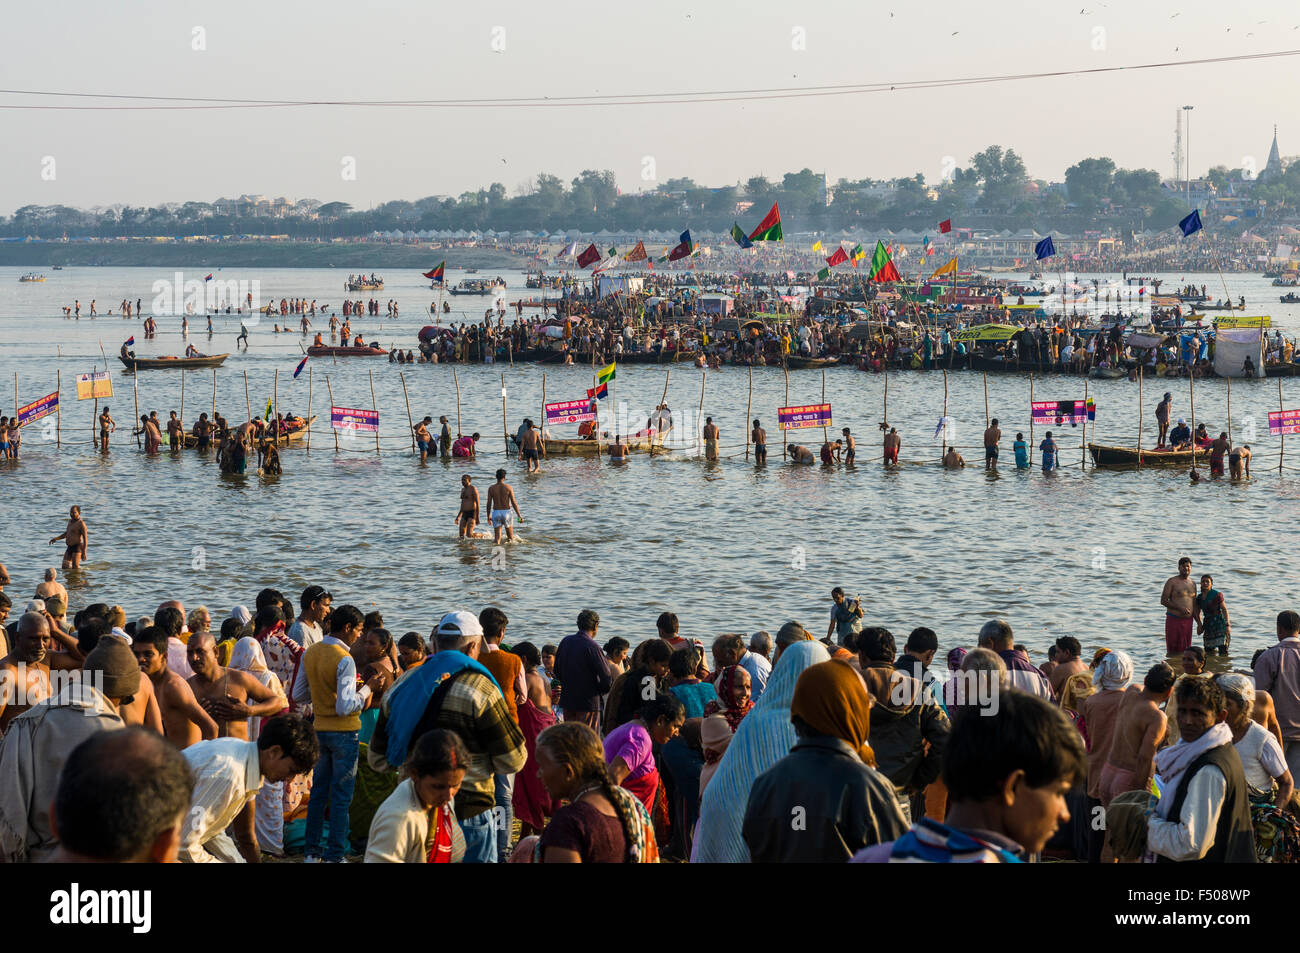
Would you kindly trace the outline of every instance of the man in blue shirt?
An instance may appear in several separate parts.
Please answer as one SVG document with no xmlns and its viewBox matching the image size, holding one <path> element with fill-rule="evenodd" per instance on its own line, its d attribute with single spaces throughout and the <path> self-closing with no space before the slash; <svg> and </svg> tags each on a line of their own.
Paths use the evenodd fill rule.
<svg viewBox="0 0 1300 953">
<path fill-rule="evenodd" d="M 562 710 L 565 721 L 580 721 L 599 733 L 601 696 L 609 693 L 613 681 L 602 648 L 595 642 L 600 619 L 595 610 L 582 610 L 577 619 L 578 631 L 562 640 L 557 650 L 554 667 L 556 677 L 563 686 Z"/>
</svg>

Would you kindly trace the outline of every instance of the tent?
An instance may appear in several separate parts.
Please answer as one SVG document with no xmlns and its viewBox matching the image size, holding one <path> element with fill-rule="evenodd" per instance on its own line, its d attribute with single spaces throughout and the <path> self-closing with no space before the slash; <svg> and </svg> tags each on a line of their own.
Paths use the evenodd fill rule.
<svg viewBox="0 0 1300 953">
<path fill-rule="evenodd" d="M 1236 329 L 1221 329 L 1216 332 L 1214 351 L 1214 372 L 1221 377 L 1235 377 L 1240 378 L 1246 376 L 1244 369 L 1246 358 L 1250 359 L 1254 368 L 1254 376 L 1262 377 L 1264 373 L 1264 348 L 1261 328 L 1240 328 Z"/>
<path fill-rule="evenodd" d="M 712 294 L 705 294 L 697 297 L 700 313 L 707 314 L 725 315 L 731 313 L 734 305 L 734 300 L 730 295 Z"/>
</svg>

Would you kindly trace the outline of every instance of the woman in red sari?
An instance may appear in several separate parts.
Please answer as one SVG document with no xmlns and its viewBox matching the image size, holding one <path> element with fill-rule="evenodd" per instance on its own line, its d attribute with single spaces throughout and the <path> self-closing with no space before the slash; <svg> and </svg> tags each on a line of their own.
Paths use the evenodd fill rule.
<svg viewBox="0 0 1300 953">
<path fill-rule="evenodd" d="M 527 760 L 523 769 L 516 774 L 512 802 L 515 816 L 521 823 L 521 838 L 541 831 L 560 806 L 560 802 L 549 794 L 539 778 L 536 744 L 538 736 L 547 728 L 558 721 L 553 711 L 548 679 L 543 675 L 541 654 L 536 646 L 526 641 L 513 647 L 512 651 L 522 659 L 528 691 L 526 701 L 518 707 L 518 722 L 525 741 Z"/>
</svg>

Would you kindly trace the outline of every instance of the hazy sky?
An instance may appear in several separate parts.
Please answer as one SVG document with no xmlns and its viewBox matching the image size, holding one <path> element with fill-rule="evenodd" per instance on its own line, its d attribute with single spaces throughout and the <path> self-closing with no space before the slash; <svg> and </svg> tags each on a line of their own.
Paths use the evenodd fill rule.
<svg viewBox="0 0 1300 953">
<path fill-rule="evenodd" d="M 11 89 L 255 99 L 435 99 L 687 92 L 917 80 L 1087 68 L 1300 49 L 1300 9 L 1294 1 L 1037 0 L 794 3 L 775 0 L 656 0 L 650 3 L 443 3 L 413 0 L 247 2 L 50 0 L 6 5 L 0 53 L 0 86 Z M 1300 57 L 1267 60 L 917 91 L 746 102 L 568 108 L 307 108 L 126 112 L 0 110 L 6 145 L 0 152 L 0 215 L 26 204 L 153 204 L 252 193 L 348 201 L 358 208 L 391 199 L 457 193 L 500 181 L 511 191 L 542 170 L 568 179 L 584 168 L 613 169 L 624 192 L 652 187 L 646 156 L 658 181 L 681 175 L 719 185 L 809 167 L 835 179 L 923 174 L 932 182 L 991 142 L 1017 149 L 1034 177 L 1057 179 L 1081 157 L 1109 155 L 1121 166 L 1153 168 L 1170 177 L 1176 108 L 1192 103 L 1191 162 L 1197 175 L 1216 163 L 1236 167 L 1249 155 L 1262 169 L 1276 121 L 1283 155 L 1300 151 L 1300 122 L 1288 125 Z M 72 104 L 86 101 L 0 95 L 0 103 Z M 344 156 L 355 157 L 355 181 L 342 179 Z M 54 157 L 54 180 L 41 178 L 46 156 Z M 194 50 L 197 26 L 206 49 Z"/>
</svg>

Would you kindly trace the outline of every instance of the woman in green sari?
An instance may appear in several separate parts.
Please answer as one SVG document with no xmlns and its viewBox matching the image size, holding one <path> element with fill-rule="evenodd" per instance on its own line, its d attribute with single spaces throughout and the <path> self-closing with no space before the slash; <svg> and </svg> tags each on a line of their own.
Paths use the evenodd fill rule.
<svg viewBox="0 0 1300 953">
<path fill-rule="evenodd" d="M 1196 595 L 1193 616 L 1197 623 L 1198 633 L 1203 635 L 1205 652 L 1227 655 L 1230 638 L 1230 618 L 1222 593 L 1214 589 L 1212 577 L 1208 574 L 1201 577 L 1201 591 Z"/>
</svg>

